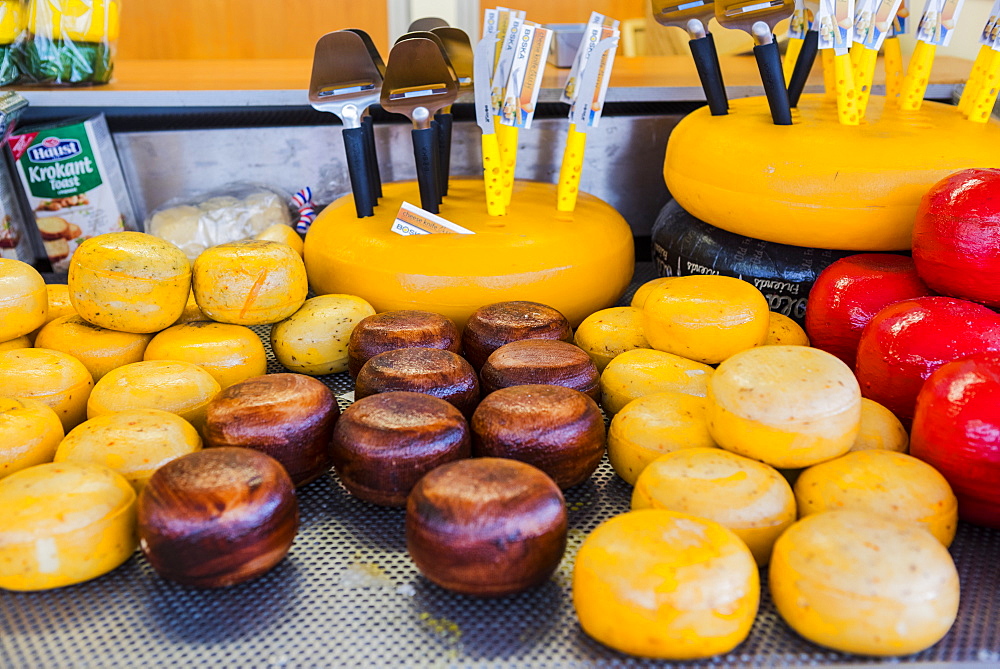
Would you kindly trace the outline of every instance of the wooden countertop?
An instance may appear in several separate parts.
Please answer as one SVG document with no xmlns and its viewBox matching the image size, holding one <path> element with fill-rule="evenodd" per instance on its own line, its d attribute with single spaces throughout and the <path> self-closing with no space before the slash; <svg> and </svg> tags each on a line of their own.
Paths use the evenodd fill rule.
<svg viewBox="0 0 1000 669">
<path fill-rule="evenodd" d="M 116 63 L 114 82 L 103 86 L 76 88 L 8 87 L 22 92 L 31 105 L 41 107 L 204 107 L 305 106 L 311 62 L 304 59 L 263 59 L 259 60 L 123 60 Z M 703 96 L 692 59 L 686 56 L 650 56 L 616 59 L 608 102 L 703 101 Z M 729 96 L 734 98 L 763 94 L 754 58 L 748 56 L 730 56 L 720 59 Z M 941 55 L 936 59 L 927 98 L 949 98 L 954 85 L 964 82 L 971 68 L 971 61 Z M 569 70 L 550 67 L 545 74 L 540 100 L 544 102 L 557 101 Z M 818 63 L 807 85 L 806 92 L 822 91 L 822 75 Z M 874 92 L 880 93 L 883 76 L 881 66 L 876 73 Z M 471 102 L 471 93 L 466 93 L 458 100 Z"/>
</svg>

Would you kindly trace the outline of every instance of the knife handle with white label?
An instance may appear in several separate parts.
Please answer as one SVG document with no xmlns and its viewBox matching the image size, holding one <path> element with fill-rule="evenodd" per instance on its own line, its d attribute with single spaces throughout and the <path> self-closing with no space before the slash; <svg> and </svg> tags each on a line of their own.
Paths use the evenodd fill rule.
<svg viewBox="0 0 1000 669">
<path fill-rule="evenodd" d="M 788 90 L 789 103 L 792 108 L 797 107 L 801 95 L 815 62 L 818 49 L 819 34 L 817 30 L 809 30 L 802 42 L 801 49 L 794 63 L 794 68 L 789 79 Z"/>
<path fill-rule="evenodd" d="M 993 50 L 988 44 L 982 44 L 975 60 L 969 76 L 963 89 L 958 105 L 959 111 L 968 117 L 973 99 L 977 96 L 979 88 L 981 84 L 983 76 L 986 70 L 986 65 L 990 58 L 990 54 Z"/>
<path fill-rule="evenodd" d="M 716 116 L 728 114 L 728 101 L 720 70 L 718 66 L 718 59 L 711 33 L 707 33 L 705 36 L 689 40 L 689 45 L 699 78 L 709 106 L 711 115 Z"/>
<path fill-rule="evenodd" d="M 886 95 L 887 101 L 893 100 L 899 96 L 902 86 L 902 81 L 904 76 L 903 69 L 903 61 L 899 39 L 896 37 L 889 37 L 885 39 L 883 46 L 884 52 L 884 63 L 886 75 Z"/>
<path fill-rule="evenodd" d="M 990 54 L 979 82 L 978 90 L 975 97 L 970 106 L 969 120 L 980 123 L 986 123 L 990 117 L 1000 89 L 1000 52 L 990 49 Z"/>
<path fill-rule="evenodd" d="M 437 154 L 437 146 L 434 128 L 423 128 L 411 130 L 420 198 L 421 196 L 421 208 L 435 214 L 439 213 L 439 200 L 437 188 L 436 160 Z"/>
<path fill-rule="evenodd" d="M 504 191 L 504 206 L 508 207 L 511 203 L 516 165 L 516 156 L 518 140 L 518 128 L 497 123 L 495 133 L 497 137 L 503 169 L 501 175 L 502 186 Z"/>
<path fill-rule="evenodd" d="M 586 133 L 581 133 L 575 129 L 575 124 L 570 124 L 566 145 L 560 170 L 557 192 L 557 210 L 567 212 L 574 211 L 579 190 L 579 186 L 585 151 Z"/>
<path fill-rule="evenodd" d="M 503 168 L 496 133 L 482 134 L 482 149 L 485 191 L 488 214 L 492 216 L 502 216 L 506 213 L 504 202 L 504 192 L 501 177 Z"/>
<path fill-rule="evenodd" d="M 349 175 L 358 218 L 373 216 L 373 205 L 374 199 L 371 189 L 364 132 L 362 127 L 355 128 L 343 128 L 342 133 L 344 141 Z"/>
<path fill-rule="evenodd" d="M 835 86 L 836 90 L 838 115 L 839 122 L 843 125 L 859 125 L 859 119 L 857 100 L 857 96 L 850 57 L 847 53 L 834 55 Z"/>
<path fill-rule="evenodd" d="M 915 49 L 909 62 L 905 76 L 903 80 L 899 103 L 899 108 L 904 111 L 916 111 L 920 109 L 927 87 L 936 52 L 936 46 L 921 40 L 917 40 Z"/>
<path fill-rule="evenodd" d="M 870 95 L 877 61 L 878 51 L 859 44 L 854 47 L 860 50 L 860 55 L 857 61 L 857 67 L 855 73 L 855 86 L 857 93 L 857 105 L 859 118 L 864 118 Z"/>
</svg>

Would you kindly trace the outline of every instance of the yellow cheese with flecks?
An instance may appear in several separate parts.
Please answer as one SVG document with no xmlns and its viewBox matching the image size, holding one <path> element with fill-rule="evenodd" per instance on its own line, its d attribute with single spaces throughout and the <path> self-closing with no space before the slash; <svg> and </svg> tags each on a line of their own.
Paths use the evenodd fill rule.
<svg viewBox="0 0 1000 669">
<path fill-rule="evenodd" d="M 242 325 L 257 325 L 275 323 L 294 313 L 305 301 L 308 290 L 306 270 L 301 257 L 287 244 L 266 240 L 244 240 L 210 247 L 201 253 L 194 263 L 193 274 L 193 289 L 198 306 L 209 318 L 221 322 Z"/>
<path fill-rule="evenodd" d="M 44 323 L 33 331 L 29 336 L 33 346 L 33 344 L 43 326 L 56 319 L 65 316 L 74 315 L 77 313 L 71 302 L 69 294 L 68 285 L 64 284 L 46 284 L 46 288 L 48 296 L 48 312 Z"/>
<path fill-rule="evenodd" d="M 859 431 L 861 408 L 860 387 L 851 369 L 836 357 L 818 349 L 801 346 L 763 346 L 740 352 L 720 364 L 708 383 L 708 423 L 710 432 L 720 447 L 780 468 L 802 468 L 840 456 L 849 451 Z"/>
<path fill-rule="evenodd" d="M 262 240 L 269 240 L 287 244 L 291 247 L 301 256 L 303 252 L 303 240 L 295 230 L 291 226 L 279 223 L 270 226 L 255 236 L 255 239 Z"/>
<path fill-rule="evenodd" d="M 176 321 L 183 311 L 191 286 L 191 267 L 183 252 L 171 243 L 151 235 L 135 232 L 118 232 L 92 237 L 81 244 L 70 260 L 68 279 L 70 299 L 77 313 L 87 321 L 108 329 L 134 333 L 153 333 L 168 327 Z"/>
<path fill-rule="evenodd" d="M 294 314 L 272 327 L 270 341 L 275 357 L 288 371 L 311 375 L 318 375 L 345 372 L 348 368 L 348 343 L 355 326 L 363 319 L 376 313 L 373 307 L 362 298 L 351 295 L 327 294 L 308 299 Z"/>
<path fill-rule="evenodd" d="M 632 495 L 631 506 L 633 510 L 648 508 L 666 509 L 715 521 L 730 529 L 746 543 L 758 565 L 767 565 L 775 540 L 797 519 L 796 500 L 791 487 L 779 472 L 766 464 L 716 448 L 691 448 L 668 453 L 650 463 L 639 476 Z"/>
<path fill-rule="evenodd" d="M 802 327 L 792 319 L 782 314 L 775 312 L 770 312 L 768 334 L 763 345 L 791 345 L 810 346 L 808 336 Z"/>
<path fill-rule="evenodd" d="M 71 355 L 83 363 L 91 374 L 95 382 L 99 381 L 106 373 L 122 365 L 140 361 L 152 335 L 115 331 L 95 325 L 74 314 L 56 319 L 44 326 L 37 336 L 35 343 L 36 347 L 61 351 Z"/>
<path fill-rule="evenodd" d="M 192 290 L 189 294 L 186 304 L 179 318 L 175 321 L 174 325 L 178 325 L 198 321 L 204 321 L 211 320 L 201 310 L 198 306 Z"/>
<path fill-rule="evenodd" d="M 0 475 L 0 479 L 28 467 L 52 461 L 56 449 L 64 435 L 63 426 L 54 410 L 38 401 L 0 396 Z"/>
<path fill-rule="evenodd" d="M 608 434 L 607 451 L 609 460 L 616 473 L 632 486 L 648 464 L 665 454 L 687 448 L 712 448 L 716 445 L 708 430 L 705 398 L 678 392 L 661 392 L 643 396 L 631 401 L 615 414 L 610 424 Z"/>
<path fill-rule="evenodd" d="M 586 317 L 576 330 L 574 336 L 574 343 L 591 357 L 600 373 L 618 355 L 626 351 L 641 348 L 649 348 L 649 344 L 642 331 L 642 310 L 634 307 L 613 307 L 596 312 Z"/>
<path fill-rule="evenodd" d="M 715 370 L 708 365 L 666 352 L 649 349 L 634 349 L 617 355 L 607 366 L 601 375 L 602 406 L 607 413 L 615 414 L 633 400 L 646 395 L 663 392 L 678 392 L 702 397 L 706 396 L 708 381 Z"/>
<path fill-rule="evenodd" d="M 872 449 L 880 449 L 903 453 L 908 452 L 909 438 L 906 429 L 898 418 L 887 408 L 871 399 L 862 398 L 860 431 L 850 451 L 856 451 Z"/>
<path fill-rule="evenodd" d="M 813 642 L 843 652 L 880 656 L 907 655 L 929 648 L 946 634 L 957 617 L 959 598 L 959 576 L 948 550 L 924 528 L 861 511 L 838 510 L 807 516 L 790 527 L 775 543 L 769 570 L 769 584 L 772 598 L 781 617 L 801 636 Z"/>
<path fill-rule="evenodd" d="M 712 521 L 666 510 L 647 509 L 621 514 L 599 525 L 586 539 L 577 553 L 573 570 L 572 597 L 579 621 L 586 634 L 620 652 L 658 659 L 691 660 L 729 652 L 747 637 L 759 605 L 759 579 L 757 566 L 748 548 L 732 531 Z"/>
<path fill-rule="evenodd" d="M 23 348 L 31 348 L 32 346 L 30 335 L 23 335 L 23 336 L 4 342 L 0 342 L 0 352 Z"/>
<path fill-rule="evenodd" d="M 836 102 L 822 95 L 803 95 L 793 113 L 793 127 L 773 125 L 765 97 L 730 99 L 728 116 L 711 116 L 706 106 L 691 113 L 672 129 L 665 156 L 664 177 L 669 192 L 685 210 L 704 222 L 740 235 L 795 246 L 864 251 L 910 250 L 913 224 L 920 199 L 934 183 L 961 169 L 996 166 L 996 148 L 1000 143 L 1000 123 L 995 119 L 985 124 L 969 123 L 955 106 L 925 101 L 918 111 L 902 111 L 883 96 L 870 97 L 865 120 L 855 127 L 839 123 Z"/>
<path fill-rule="evenodd" d="M 646 282 L 639 286 L 632 298 L 630 305 L 641 310 L 644 305 L 646 299 L 653 290 L 659 287 L 674 277 L 661 277 Z"/>
<path fill-rule="evenodd" d="M 34 399 L 55 410 L 66 432 L 85 420 L 88 399 L 94 386 L 91 374 L 83 364 L 71 355 L 58 351 L 39 348 L 25 348 L 0 353 L 0 386 L 5 396 L 21 399 Z"/>
<path fill-rule="evenodd" d="M 175 325 L 157 334 L 146 347 L 143 360 L 177 360 L 196 364 L 213 376 L 223 390 L 250 377 L 266 374 L 267 365 L 266 352 L 258 335 L 245 326 L 205 321 L 196 321 L 188 323 Z"/>
<path fill-rule="evenodd" d="M 111 571 L 130 557 L 138 545 L 135 491 L 126 479 L 111 469 L 94 463 L 49 463 L 27 468 L 0 480 L 0 575 L 0 588 L 21 591 L 50 589 L 87 581 Z"/>
<path fill-rule="evenodd" d="M 207 371 L 191 363 L 180 361 L 156 361 L 138 362 L 123 366 L 109 372 L 94 387 L 86 406 L 87 417 L 91 418 L 113 412 L 134 409 L 158 409 L 174 413 L 188 421 L 200 432 L 204 425 L 207 405 L 221 390 L 221 386 Z"/>
<path fill-rule="evenodd" d="M 29 334 L 44 323 L 48 310 L 47 292 L 44 281 L 39 272 L 26 263 L 12 259 L 0 258 L 0 342 L 5 342 Z"/>
<path fill-rule="evenodd" d="M 100 415 L 84 422 L 72 430 L 59 444 L 54 456 L 54 462 L 91 462 L 104 465 L 122 474 L 139 493 L 158 468 L 177 458 L 201 449 L 202 441 L 197 431 L 190 423 L 173 413 L 151 409 L 136 409 Z"/>
<path fill-rule="evenodd" d="M 556 185 L 516 180 L 506 216 L 488 215 L 482 178 L 453 178 L 439 211 L 442 217 L 476 234 L 435 234 L 403 236 L 390 231 L 402 202 L 420 203 L 416 181 L 383 184 L 384 195 L 373 217 L 358 218 L 350 194 L 332 203 L 321 212 L 305 237 L 304 256 L 311 286 L 318 293 L 354 294 L 368 301 L 378 311 L 413 309 L 435 312 L 450 318 L 461 328 L 477 307 L 510 300 L 534 301 L 557 309 L 575 326 L 594 311 L 612 306 L 628 287 L 634 268 L 634 241 L 628 222 L 609 205 L 590 194 L 580 193 L 574 212 L 556 211 Z"/>
</svg>

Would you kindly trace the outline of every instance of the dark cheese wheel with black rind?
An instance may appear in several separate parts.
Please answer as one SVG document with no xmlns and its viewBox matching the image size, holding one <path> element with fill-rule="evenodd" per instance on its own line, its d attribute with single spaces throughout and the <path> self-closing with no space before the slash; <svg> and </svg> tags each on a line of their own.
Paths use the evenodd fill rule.
<svg viewBox="0 0 1000 669">
<path fill-rule="evenodd" d="M 801 247 L 779 244 L 742 236 L 715 227 L 691 215 L 672 199 L 661 210 L 652 232 L 652 256 L 660 276 L 681 276 L 701 274 L 716 274 L 743 279 L 755 285 L 767 299 L 770 310 L 788 316 L 803 326 L 808 294 L 819 273 L 834 261 L 858 252 Z"/>
</svg>

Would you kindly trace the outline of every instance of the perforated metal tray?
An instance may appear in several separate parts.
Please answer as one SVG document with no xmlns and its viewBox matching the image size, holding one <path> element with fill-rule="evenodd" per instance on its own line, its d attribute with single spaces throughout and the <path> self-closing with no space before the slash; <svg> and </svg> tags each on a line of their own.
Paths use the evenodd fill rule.
<svg viewBox="0 0 1000 669">
<path fill-rule="evenodd" d="M 208 664 L 219 666 L 262 666 L 517 665 L 521 666 L 586 665 L 644 666 L 658 664 L 617 653 L 586 637 L 577 623 L 571 602 L 570 581 L 574 556 L 584 537 L 603 520 L 628 510 L 631 488 L 616 477 L 605 459 L 591 480 L 567 492 L 570 533 L 567 552 L 554 578 L 533 591 L 497 600 L 479 600 L 446 592 L 420 576 L 404 549 L 404 511 L 377 507 L 350 497 L 332 474 L 299 490 L 302 525 L 289 556 L 272 571 L 258 580 L 223 590 L 196 590 L 158 578 L 139 553 L 114 572 L 85 584 L 39 593 L 0 593 L 0 667 L 124 666 Z M 951 550 L 960 572 L 962 595 L 958 621 L 943 641 L 923 653 L 890 662 L 1000 665 L 1000 532 L 962 524 Z M 778 616 L 768 596 L 764 577 L 760 612 L 748 640 L 730 654 L 697 664 L 708 666 L 842 665 L 875 663 L 879 660 L 830 652 L 796 636 Z M 339 395 L 351 390 L 346 374 L 323 378 Z M 651 263 L 640 263 L 635 284 L 654 276 Z M 272 358 L 269 371 L 281 371 Z"/>
</svg>

